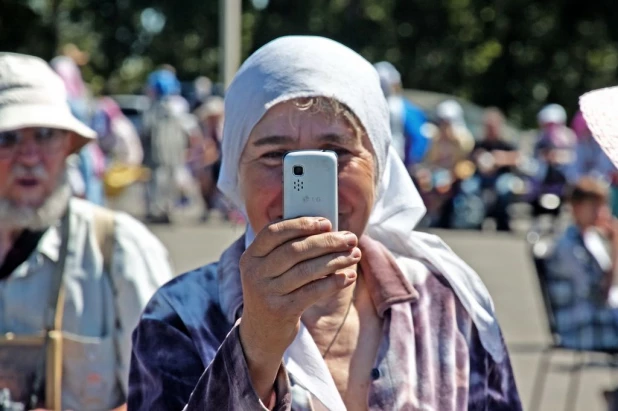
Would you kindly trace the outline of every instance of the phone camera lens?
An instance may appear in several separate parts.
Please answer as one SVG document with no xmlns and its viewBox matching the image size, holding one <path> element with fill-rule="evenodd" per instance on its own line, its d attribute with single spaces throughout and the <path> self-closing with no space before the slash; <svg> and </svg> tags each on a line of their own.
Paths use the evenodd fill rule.
<svg viewBox="0 0 618 411">
<path fill-rule="evenodd" d="M 304 170 L 302 166 L 298 165 L 297 165 L 293 167 L 293 174 L 297 176 L 301 176 L 304 174 Z"/>
</svg>

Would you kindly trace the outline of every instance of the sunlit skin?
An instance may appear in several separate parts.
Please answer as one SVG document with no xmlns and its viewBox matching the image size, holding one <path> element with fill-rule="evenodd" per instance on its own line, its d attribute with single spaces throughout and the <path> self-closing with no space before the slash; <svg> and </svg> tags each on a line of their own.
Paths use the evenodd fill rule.
<svg viewBox="0 0 618 411">
<path fill-rule="evenodd" d="M 40 207 L 47 197 L 54 191 L 65 168 L 65 162 L 70 150 L 70 142 L 69 133 L 63 132 L 56 134 L 48 143 L 40 144 L 35 140 L 33 128 L 22 129 L 24 138 L 11 151 L 0 146 L 0 198 L 10 201 L 19 206 L 34 207 Z M 45 176 L 38 176 L 33 171 L 36 167 L 44 171 Z M 16 176 L 15 169 L 20 169 L 24 172 Z"/>
<path fill-rule="evenodd" d="M 268 240 L 271 224 L 282 219 L 282 159 L 286 151 L 304 149 L 328 149 L 338 153 L 339 231 L 350 231 L 360 237 L 365 230 L 375 199 L 376 166 L 370 142 L 364 133 L 360 133 L 343 117 L 336 118 L 326 113 L 300 109 L 291 101 L 272 107 L 253 130 L 240 160 L 239 179 L 241 194 L 244 199 L 250 225 L 258 236 L 241 260 L 241 274 L 243 278 L 244 309 L 240 327 L 240 334 L 254 388 L 263 400 L 270 398 L 275 377 L 285 348 L 280 341 L 290 344 L 299 319 L 294 314 L 300 307 L 303 293 L 297 298 L 288 298 L 277 291 L 293 278 L 298 282 L 312 273 L 306 272 L 300 276 L 293 269 L 283 272 L 280 266 L 287 264 L 292 255 L 287 260 L 273 257 L 279 251 L 271 251 L 269 255 L 260 254 Z M 316 296 L 315 302 L 300 309 L 302 321 L 313 338 L 320 352 L 324 354 L 329 346 L 326 363 L 348 410 L 365 409 L 370 373 L 380 341 L 381 325 L 362 275 L 355 281 L 340 281 L 336 288 L 329 279 L 340 275 L 336 274 L 316 281 L 323 285 L 323 293 Z M 299 237 L 295 241 L 299 242 L 316 241 L 323 250 L 333 249 L 333 240 L 328 241 L 324 236 Z M 308 260 L 317 269 L 338 254 L 331 254 Z M 349 263 L 338 267 L 346 271 L 357 269 L 356 261 Z M 339 249 L 345 257 L 353 250 Z M 309 284 L 295 290 L 311 289 Z M 277 327 L 277 333 L 267 332 Z"/>
<path fill-rule="evenodd" d="M 328 149 L 337 152 L 339 165 L 338 179 L 339 193 L 339 229 L 351 231 L 359 237 L 364 230 L 374 202 L 375 192 L 374 176 L 375 168 L 371 145 L 367 137 L 359 135 L 347 122 L 344 118 L 331 118 L 325 113 L 313 113 L 308 110 L 300 110 L 291 102 L 285 102 L 270 109 L 260 122 L 254 127 L 240 161 L 239 178 L 241 190 L 246 206 L 250 225 L 256 233 L 272 222 L 282 218 L 282 158 L 286 151 L 304 149 Z"/>
<path fill-rule="evenodd" d="M 575 222 L 583 231 L 602 222 L 611 221 L 611 212 L 606 202 L 599 200 L 586 200 L 584 201 L 572 203 L 572 214 Z"/>
</svg>

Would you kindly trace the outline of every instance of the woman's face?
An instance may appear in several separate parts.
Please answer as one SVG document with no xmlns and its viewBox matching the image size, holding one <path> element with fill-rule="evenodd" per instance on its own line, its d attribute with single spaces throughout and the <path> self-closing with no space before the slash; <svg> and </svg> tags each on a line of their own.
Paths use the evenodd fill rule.
<svg viewBox="0 0 618 411">
<path fill-rule="evenodd" d="M 353 232 L 359 236 L 363 233 L 373 206 L 375 194 L 375 169 L 373 152 L 368 138 L 357 133 L 344 117 L 335 118 L 326 113 L 301 110 L 292 102 L 288 101 L 277 105 L 270 109 L 252 131 L 240 160 L 239 173 L 240 189 L 246 205 L 249 222 L 256 233 L 272 222 L 282 219 L 283 214 L 282 175 L 282 158 L 287 151 L 303 149 L 327 149 L 337 152 L 339 162 L 338 173 L 339 229 Z"/>
</svg>

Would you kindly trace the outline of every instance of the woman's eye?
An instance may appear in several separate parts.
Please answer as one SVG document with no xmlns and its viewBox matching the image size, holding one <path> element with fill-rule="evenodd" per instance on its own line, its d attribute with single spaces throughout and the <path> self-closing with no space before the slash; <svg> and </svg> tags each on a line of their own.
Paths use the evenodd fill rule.
<svg viewBox="0 0 618 411">
<path fill-rule="evenodd" d="M 282 159 L 285 154 L 285 152 L 283 151 L 270 151 L 272 152 L 268 152 L 262 155 L 262 158 L 269 159 Z"/>
<path fill-rule="evenodd" d="M 352 153 L 348 150 L 343 148 L 332 148 L 328 149 L 334 151 L 337 155 L 338 157 L 342 157 L 350 154 Z"/>
</svg>

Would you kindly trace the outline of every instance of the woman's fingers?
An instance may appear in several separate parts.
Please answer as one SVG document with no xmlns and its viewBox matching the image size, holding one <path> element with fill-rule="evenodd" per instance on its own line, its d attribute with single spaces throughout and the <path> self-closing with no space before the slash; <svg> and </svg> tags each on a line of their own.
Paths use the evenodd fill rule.
<svg viewBox="0 0 618 411">
<path fill-rule="evenodd" d="M 301 238 L 297 238 L 287 242 L 278 247 L 267 256 L 262 259 L 268 277 L 277 277 L 301 263 L 308 260 L 334 253 L 344 253 L 349 252 L 357 245 L 358 241 L 357 237 L 353 233 L 347 232 L 328 232 Z"/>
<path fill-rule="evenodd" d="M 241 331 L 247 344 L 264 352 L 284 352 L 296 334 L 300 316 L 310 306 L 320 299 L 330 296 L 337 291 L 350 285 L 356 280 L 356 272 L 350 268 L 360 261 L 360 250 L 356 248 L 359 239 L 351 232 L 331 232 L 332 227 L 329 221 L 322 218 L 304 217 L 296 219 L 274 223 L 263 229 L 241 257 L 240 264 L 244 304 L 241 326 Z"/>
<path fill-rule="evenodd" d="M 287 242 L 300 237 L 307 237 L 316 234 L 328 232 L 332 229 L 332 225 L 328 219 L 317 217 L 302 217 L 302 218 L 280 221 L 269 225 L 258 234 L 248 250 L 252 257 L 264 257 L 270 254 L 274 249 Z"/>
<path fill-rule="evenodd" d="M 323 298 L 330 296 L 343 289 L 348 287 L 356 282 L 357 276 L 356 271 L 349 269 L 322 278 L 309 283 L 303 286 L 292 293 L 288 294 L 287 298 L 294 303 L 291 304 L 297 307 L 302 307 L 300 313 L 304 312 L 304 310 Z"/>
<path fill-rule="evenodd" d="M 356 247 L 349 251 L 337 253 L 333 253 L 300 262 L 280 276 L 271 280 L 271 284 L 275 291 L 281 295 L 289 294 L 310 283 L 332 274 L 339 270 L 345 269 L 358 263 L 361 258 L 361 250 Z"/>
</svg>

